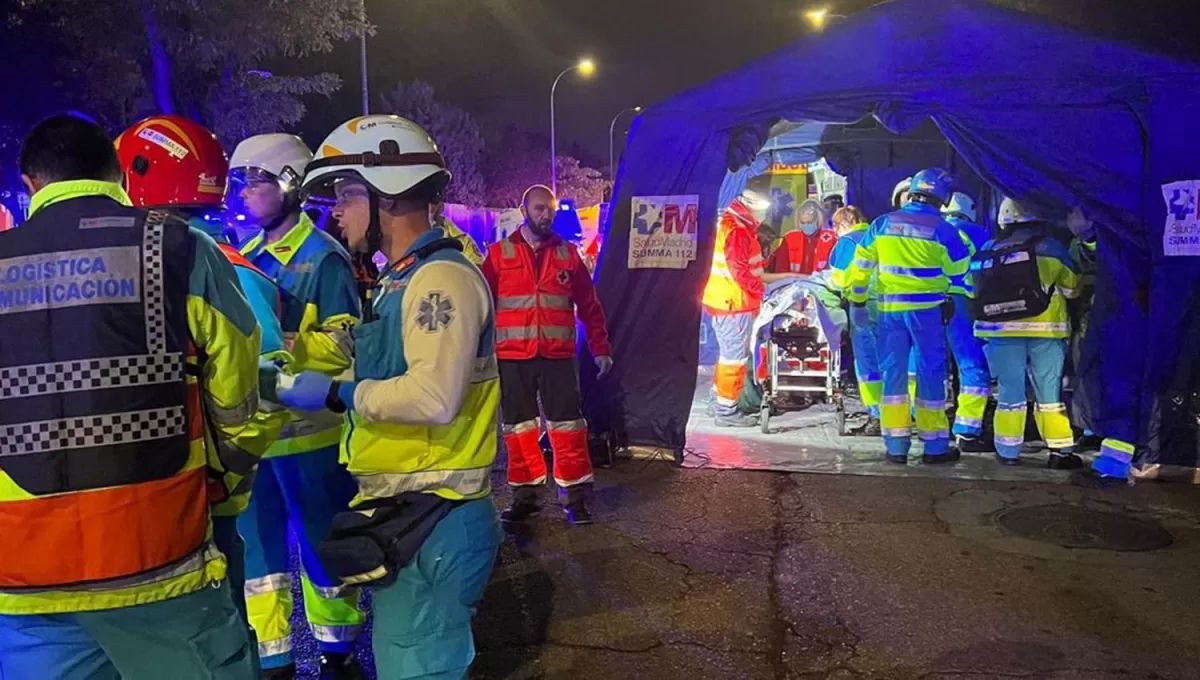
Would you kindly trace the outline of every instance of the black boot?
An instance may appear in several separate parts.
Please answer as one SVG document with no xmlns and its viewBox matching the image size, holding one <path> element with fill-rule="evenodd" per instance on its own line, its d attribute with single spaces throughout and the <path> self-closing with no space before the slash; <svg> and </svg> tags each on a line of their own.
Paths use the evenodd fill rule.
<svg viewBox="0 0 1200 680">
<path fill-rule="evenodd" d="M 882 437 L 882 432 L 881 423 L 879 418 L 874 416 L 869 416 L 866 423 L 857 434 L 864 437 Z"/>
<path fill-rule="evenodd" d="M 593 518 L 587 502 L 591 484 L 583 484 L 570 487 L 566 490 L 564 510 L 566 514 L 568 523 L 572 525 L 584 525 L 593 523 Z"/>
<path fill-rule="evenodd" d="M 716 416 L 714 422 L 717 427 L 730 428 L 751 428 L 759 426 L 759 417 L 740 413 L 726 416 Z"/>
<path fill-rule="evenodd" d="M 891 463 L 901 465 L 907 465 L 908 458 L 907 454 L 897 454 L 888 453 L 886 456 L 886 460 Z"/>
<path fill-rule="evenodd" d="M 1072 453 L 1064 453 L 1059 451 L 1051 450 L 1049 456 L 1047 467 L 1053 470 L 1076 470 L 1083 467 L 1084 461 L 1079 456 Z"/>
<path fill-rule="evenodd" d="M 1001 464 L 1007 466 L 1016 466 L 1020 465 L 1020 458 L 1011 458 L 1002 456 L 998 453 L 996 453 L 995 456 L 996 461 Z"/>
<path fill-rule="evenodd" d="M 922 457 L 922 462 L 927 465 L 948 464 L 956 463 L 960 460 L 961 456 L 960 452 L 957 448 L 951 447 L 947 453 L 936 455 L 924 454 Z"/>
<path fill-rule="evenodd" d="M 263 676 L 264 680 L 295 680 L 297 670 L 295 664 L 291 664 L 286 666 L 278 668 L 263 670 Z"/>
<path fill-rule="evenodd" d="M 980 436 L 956 435 L 956 446 L 961 453 L 985 453 L 993 450 Z"/>
<path fill-rule="evenodd" d="M 358 661 L 349 653 L 327 653 L 322 655 L 320 666 L 320 680 L 366 680 L 366 676 Z"/>
<path fill-rule="evenodd" d="M 536 487 L 526 486 L 521 486 L 514 489 L 512 501 L 509 507 L 500 513 L 500 520 L 505 523 L 520 524 L 540 514 L 541 508 Z"/>
</svg>

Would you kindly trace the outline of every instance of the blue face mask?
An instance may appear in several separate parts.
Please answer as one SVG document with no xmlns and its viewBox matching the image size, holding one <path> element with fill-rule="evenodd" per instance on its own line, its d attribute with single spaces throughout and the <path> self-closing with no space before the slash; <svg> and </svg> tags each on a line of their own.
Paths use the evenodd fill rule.
<svg viewBox="0 0 1200 680">
<path fill-rule="evenodd" d="M 811 236 L 815 234 L 819 229 L 819 225 L 814 223 L 812 224 L 799 224 L 799 230 L 807 236 Z"/>
</svg>

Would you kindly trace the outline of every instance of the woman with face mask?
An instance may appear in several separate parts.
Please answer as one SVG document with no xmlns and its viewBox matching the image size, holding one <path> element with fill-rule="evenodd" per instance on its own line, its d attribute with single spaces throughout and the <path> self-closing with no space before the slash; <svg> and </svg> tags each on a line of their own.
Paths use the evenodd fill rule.
<svg viewBox="0 0 1200 680">
<path fill-rule="evenodd" d="M 809 199 L 798 208 L 797 222 L 798 228 L 784 236 L 782 244 L 770 258 L 763 281 L 768 284 L 784 279 L 811 275 L 815 272 L 828 269 L 830 257 L 838 236 L 831 230 L 824 227 L 827 223 L 827 218 L 819 201 Z"/>
</svg>

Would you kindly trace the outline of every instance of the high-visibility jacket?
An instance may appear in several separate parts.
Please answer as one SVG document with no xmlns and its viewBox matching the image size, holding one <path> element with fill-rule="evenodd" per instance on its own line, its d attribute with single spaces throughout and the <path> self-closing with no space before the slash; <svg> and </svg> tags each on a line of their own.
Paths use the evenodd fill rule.
<svg viewBox="0 0 1200 680">
<path fill-rule="evenodd" d="M 540 357 L 552 359 L 572 358 L 576 356 L 576 313 L 584 326 L 590 351 L 596 357 L 611 355 L 604 314 L 588 271 L 574 246 L 553 235 L 535 250 L 518 230 L 508 238 L 490 246 L 482 271 L 494 295 L 497 327 L 496 344 L 500 360 L 525 360 Z"/>
<path fill-rule="evenodd" d="M 1043 289 L 1051 292 L 1050 304 L 1040 315 L 1000 322 L 975 321 L 975 335 L 982 338 L 1006 337 L 1067 338 L 1072 334 L 1066 299 L 1078 297 L 1080 290 L 1080 281 L 1067 247 L 1053 237 L 1043 237 L 1037 244 L 1035 249 L 1039 276 Z M 1018 228 L 1009 235 L 987 245 L 985 249 L 996 249 L 1014 245 L 1041 235 L 1036 229 Z"/>
<path fill-rule="evenodd" d="M 371 499 L 392 497 L 405 492 L 433 493 L 452 500 L 483 498 L 490 493 L 490 474 L 498 446 L 499 376 L 495 344 L 496 322 L 487 285 L 478 269 L 458 249 L 436 248 L 447 236 L 437 227 L 420 236 L 405 256 L 382 275 L 372 296 L 375 319 L 356 326 L 355 382 L 347 402 L 349 423 L 342 444 L 342 460 L 355 477 L 360 491 L 352 506 Z M 451 392 L 461 396 L 461 404 L 449 404 Z"/>
<path fill-rule="evenodd" d="M 943 219 L 937 207 L 910 201 L 902 209 L 877 218 L 859 245 L 850 270 L 851 287 L 847 296 L 852 302 L 866 302 L 871 285 L 877 286 L 880 312 L 894 312 L 935 308 L 945 301 L 952 277 L 963 275 L 969 269 L 970 257 L 968 248 L 958 230 Z"/>
<path fill-rule="evenodd" d="M 767 270 L 774 273 L 789 273 L 807 275 L 829 268 L 830 258 L 838 238 L 833 230 L 821 229 L 810 236 L 798 230 L 790 232 L 783 237 L 782 244 L 772 255 L 768 263 Z"/>
<path fill-rule="evenodd" d="M 484 255 L 476 241 L 468 234 L 463 231 L 451 220 L 447 217 L 443 216 L 440 221 L 440 226 L 445 232 L 447 237 L 452 238 L 460 242 L 463 247 L 462 251 L 465 257 L 474 264 L 478 266 L 482 265 L 484 259 Z"/>
<path fill-rule="evenodd" d="M 337 376 L 350 368 L 354 350 L 351 330 L 361 316 L 358 289 L 350 256 L 332 237 L 316 228 L 303 212 L 297 224 L 275 243 L 266 246 L 264 233 L 253 237 L 242 247 L 242 253 L 277 284 L 282 294 L 281 324 L 285 345 L 293 357 L 292 368 L 297 371 L 311 370 Z M 292 412 L 291 420 L 283 429 L 277 441 L 267 451 L 266 458 L 305 453 L 337 445 L 341 438 L 342 419 L 327 412 L 309 413 Z"/>
<path fill-rule="evenodd" d="M 710 274 L 703 293 L 702 303 L 712 315 L 745 312 L 757 312 L 766 289 L 762 281 L 764 260 L 755 233 L 756 223 L 748 208 L 739 200 L 735 200 L 722 216 L 719 222 Z"/>
<path fill-rule="evenodd" d="M 839 291 L 843 291 L 850 288 L 850 269 L 855 257 L 857 248 L 866 235 L 869 225 L 865 223 L 855 225 L 838 239 L 830 255 L 830 267 L 831 271 L 829 280 L 833 287 Z"/>
<path fill-rule="evenodd" d="M 119 185 L 93 181 L 52 183 L 34 195 L 29 223 L 0 237 L 0 456 L 0 614 L 45 614 L 102 610 L 166 600 L 193 592 L 225 578 L 226 560 L 212 544 L 208 506 L 223 501 L 252 468 L 254 461 L 229 455 L 212 441 L 226 441 L 242 429 L 256 410 L 260 334 L 230 265 L 209 237 L 164 213 L 133 209 Z"/>
<path fill-rule="evenodd" d="M 972 257 L 985 246 L 990 239 L 990 235 L 984 227 L 956 216 L 947 216 L 946 221 L 957 228 Z M 973 278 L 969 271 L 959 276 L 952 277 L 948 293 L 952 294 L 963 295 L 967 297 L 974 297 L 975 291 Z"/>
<path fill-rule="evenodd" d="M 286 370 L 292 363 L 291 353 L 286 350 L 279 319 L 282 309 L 281 296 L 273 281 L 226 241 L 219 226 L 201 218 L 192 218 L 188 223 L 194 228 L 204 232 L 215 240 L 222 253 L 234 267 L 241 288 L 258 324 L 262 339 L 260 362 L 274 362 Z M 282 430 L 291 420 L 291 414 L 282 406 L 261 401 L 253 419 L 234 436 L 218 441 L 217 445 L 223 448 L 225 457 L 240 456 L 248 461 L 258 462 L 277 440 Z M 213 508 L 213 515 L 225 517 L 236 516 L 247 508 L 254 481 L 254 476 L 247 476 L 231 489 L 229 499 Z"/>
</svg>

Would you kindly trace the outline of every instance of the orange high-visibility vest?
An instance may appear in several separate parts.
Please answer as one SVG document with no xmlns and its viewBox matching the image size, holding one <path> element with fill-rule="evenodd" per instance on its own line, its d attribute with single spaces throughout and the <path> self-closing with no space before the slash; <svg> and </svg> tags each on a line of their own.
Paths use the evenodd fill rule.
<svg viewBox="0 0 1200 680">
<path fill-rule="evenodd" d="M 710 275 L 703 294 L 703 305 L 716 312 L 737 312 L 758 310 L 762 301 L 758 296 L 747 292 L 738 284 L 728 266 L 725 249 L 728 236 L 735 230 L 745 228 L 738 221 L 727 216 L 722 218 L 719 225 Z M 762 276 L 764 262 L 760 252 L 756 251 L 750 256 L 749 265 L 755 275 Z"/>
</svg>

